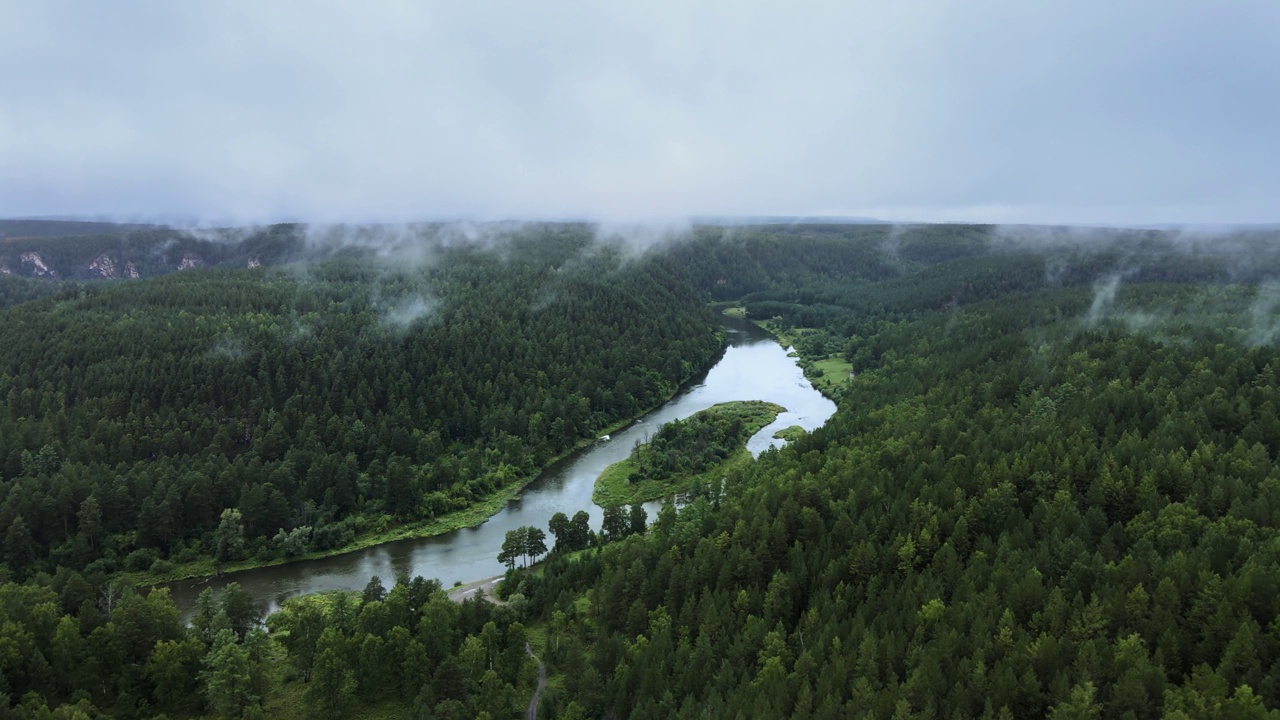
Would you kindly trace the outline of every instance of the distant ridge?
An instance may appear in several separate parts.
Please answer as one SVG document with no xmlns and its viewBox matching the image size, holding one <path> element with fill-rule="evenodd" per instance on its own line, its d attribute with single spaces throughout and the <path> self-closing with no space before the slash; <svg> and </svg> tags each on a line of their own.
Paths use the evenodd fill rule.
<svg viewBox="0 0 1280 720">
<path fill-rule="evenodd" d="M 696 216 L 691 218 L 691 222 L 696 225 L 738 226 L 757 225 L 851 224 L 886 224 L 886 221 L 874 218 L 855 216 Z"/>
<path fill-rule="evenodd" d="M 161 226 L 132 223 L 118 223 L 106 221 L 98 221 L 22 218 L 16 219 L 0 219 L 0 239 L 9 238 L 36 238 L 102 235 L 118 233 L 123 231 L 153 229 Z"/>
</svg>

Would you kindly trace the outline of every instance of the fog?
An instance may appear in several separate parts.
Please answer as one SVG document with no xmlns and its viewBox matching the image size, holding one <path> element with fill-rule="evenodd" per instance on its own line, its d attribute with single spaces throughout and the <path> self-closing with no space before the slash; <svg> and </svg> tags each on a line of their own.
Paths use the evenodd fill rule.
<svg viewBox="0 0 1280 720">
<path fill-rule="evenodd" d="M 72 216 L 238 225 L 288 220 L 353 223 L 457 220 L 586 219 L 618 224 L 689 216 L 852 215 L 899 221 L 1102 224 L 1271 222 L 1280 188 L 1280 141 L 1273 129 L 1280 92 L 1280 5 L 1268 0 L 1029 4 L 1013 0 L 973 3 L 818 2 L 795 5 L 714 2 L 596 3 L 304 3 L 295 1 L 178 3 L 0 0 L 0 217 Z"/>
</svg>

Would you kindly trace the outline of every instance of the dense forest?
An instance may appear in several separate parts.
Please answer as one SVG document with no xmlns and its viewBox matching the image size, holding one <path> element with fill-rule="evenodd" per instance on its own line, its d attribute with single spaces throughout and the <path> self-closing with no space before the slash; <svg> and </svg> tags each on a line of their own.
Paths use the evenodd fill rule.
<svg viewBox="0 0 1280 720">
<path fill-rule="evenodd" d="M 526 481 L 554 456 L 665 399 L 719 350 L 721 337 L 697 290 L 679 282 L 663 257 L 632 259 L 615 247 L 595 244 L 588 232 L 551 230 L 482 244 L 438 245 L 428 263 L 366 257 L 254 270 L 192 270 L 139 281 L 83 284 L 4 310 L 0 330 L 0 524 L 7 529 L 5 557 L 12 578 L 60 566 L 97 572 L 156 570 L 160 574 L 202 559 L 259 561 L 340 547 L 356 536 L 441 517 Z"/>
<path fill-rule="evenodd" d="M 511 717 L 520 710 L 537 676 L 537 661 L 530 652 L 519 599 L 497 606 L 481 596 L 457 603 L 450 600 L 434 580 L 400 578 L 389 591 L 374 577 L 362 593 L 335 593 L 296 599 L 262 623 L 248 594 L 233 583 L 216 599 L 206 590 L 190 625 L 184 625 L 166 590 L 142 595 L 129 588 L 110 587 L 98 597 L 77 573 L 61 573 L 48 585 L 0 585 L 0 699 L 5 717 L 82 720 L 99 717 L 182 717 L 207 714 L 223 718 L 340 718 L 360 705 L 391 709 L 393 717 L 452 720 Z"/>
<path fill-rule="evenodd" d="M 5 466 L 5 554 L 13 581 L 0 586 L 0 686 L 15 717 L 308 714 L 326 717 L 517 717 L 530 695 L 537 661 L 551 673 L 539 717 L 1280 718 L 1280 352 L 1280 247 L 1272 230 L 1220 234 L 964 226 L 697 227 L 689 238 L 637 255 L 591 244 L 589 234 L 554 226 L 519 252 L 449 245 L 421 277 L 386 272 L 357 255 L 307 269 L 204 270 L 109 285 L 68 286 L 4 310 Z M 508 604 L 450 603 L 435 583 L 402 579 L 388 592 L 373 581 L 359 599 L 297 601 L 260 628 L 235 591 L 204 599 L 193 627 L 183 628 L 165 592 L 137 593 L 108 578 L 136 552 L 216 552 L 242 522 L 249 553 L 284 552 L 248 530 L 253 502 L 231 492 L 205 504 L 202 529 L 170 544 L 142 545 L 147 519 L 187 511 L 199 494 L 170 493 L 176 483 L 305 492 L 317 457 L 352 457 L 356 503 L 342 516 L 340 475 L 317 476 L 317 495 L 289 495 L 337 525 L 377 513 L 396 519 L 396 496 L 409 499 L 403 518 L 428 513 L 435 468 L 453 463 L 458 490 L 503 464 L 526 471 L 583 436 L 659 398 L 717 350 L 705 301 L 739 302 L 752 318 L 803 331 L 802 355 L 839 355 L 858 371 L 837 389 L 839 410 L 826 425 L 696 488 L 682 506 L 665 505 L 650 526 L 614 508 L 608 529 L 585 530 L 585 518 L 554 518 L 555 547 L 537 568 L 511 570 L 500 593 Z M 503 421 L 504 376 L 543 379 Z M 431 316 L 393 323 L 390 310 L 428 297 Z M 596 334 L 579 366 L 554 339 Z M 404 496 L 388 492 L 397 456 L 413 471 Z M 173 497 L 145 519 L 126 504 Z M 577 391 L 591 411 L 568 424 Z M 339 416 L 332 439 L 314 413 Z M 258 411 L 220 419 L 237 402 Z M 316 382 L 316 357 L 336 387 Z M 449 348 L 410 363 L 421 346 Z M 209 382 L 184 386 L 186 367 Z M 109 532 L 116 511 L 136 514 Z M 546 316 L 541 334 L 520 329 Z M 529 432 L 538 411 L 548 432 Z M 315 452 L 304 475 L 295 458 Z M 231 451 L 215 442 L 226 425 Z"/>
<path fill-rule="evenodd" d="M 1273 284 L 1254 282 L 1276 267 L 1273 249 L 1224 241 L 1219 253 L 1166 240 L 1144 246 L 1122 237 L 1089 249 L 1039 241 L 1022 247 L 996 243 L 926 257 L 897 254 L 903 275 L 841 282 L 818 270 L 810 288 L 789 275 L 747 297 L 750 311 L 823 330 L 842 343 L 860 373 L 844 387 L 838 413 L 825 427 L 731 475 L 725 489 L 660 518 L 650 534 L 605 547 L 588 582 L 557 579 L 549 567 L 533 603 L 547 613 L 574 613 L 571 599 L 584 592 L 592 605 L 555 661 L 564 669 L 561 712 L 636 718 L 683 717 L 1274 717 L 1280 702 L 1280 606 L 1277 601 L 1280 488 L 1276 332 L 1280 299 Z"/>
</svg>

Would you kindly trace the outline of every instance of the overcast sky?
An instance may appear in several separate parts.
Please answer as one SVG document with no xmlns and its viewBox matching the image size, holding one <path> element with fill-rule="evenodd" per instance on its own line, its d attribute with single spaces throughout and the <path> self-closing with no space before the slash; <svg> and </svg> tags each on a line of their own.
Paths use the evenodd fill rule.
<svg viewBox="0 0 1280 720">
<path fill-rule="evenodd" d="M 193 216 L 212 221 L 484 219 L 581 217 L 625 221 L 698 215 L 864 215 L 890 219 L 1093 223 L 1280 222 L 1280 3 L 1275 0 L 970 0 L 966 2 L 580 2 L 229 2 L 0 0 L 0 216 L 107 215 L 123 218 Z"/>
</svg>

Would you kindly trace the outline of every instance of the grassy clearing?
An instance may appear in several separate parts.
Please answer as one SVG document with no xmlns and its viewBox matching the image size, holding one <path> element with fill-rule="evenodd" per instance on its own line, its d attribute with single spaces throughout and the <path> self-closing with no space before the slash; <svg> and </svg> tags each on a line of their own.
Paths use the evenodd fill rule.
<svg viewBox="0 0 1280 720">
<path fill-rule="evenodd" d="M 715 405 L 692 416 L 690 421 L 711 416 L 736 415 L 741 419 L 744 430 L 743 446 L 718 463 L 697 474 L 678 474 L 662 479 L 647 478 L 634 483 L 629 479 L 640 468 L 633 451 L 633 456 L 608 466 L 597 479 L 593 493 L 593 502 L 603 507 L 643 502 L 667 496 L 687 489 L 698 481 L 716 482 L 734 466 L 751 461 L 750 453 L 745 449 L 745 439 L 775 420 L 786 409 L 776 404 L 759 401 L 739 401 Z"/>
<path fill-rule="evenodd" d="M 841 357 L 829 357 L 823 359 L 807 361 L 807 364 L 802 363 L 806 376 L 821 393 L 829 398 L 834 398 L 839 390 L 843 389 L 850 379 L 853 366 Z"/>
</svg>

